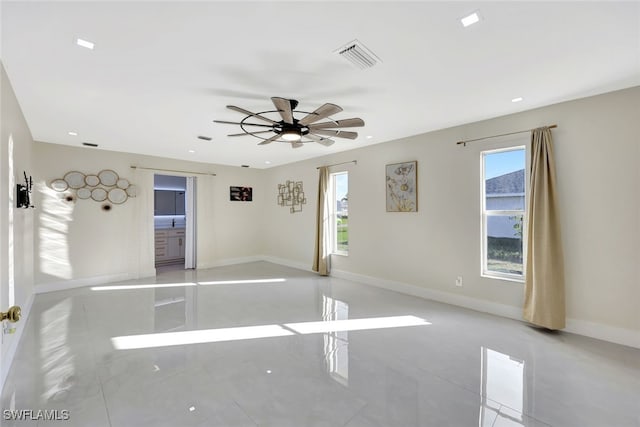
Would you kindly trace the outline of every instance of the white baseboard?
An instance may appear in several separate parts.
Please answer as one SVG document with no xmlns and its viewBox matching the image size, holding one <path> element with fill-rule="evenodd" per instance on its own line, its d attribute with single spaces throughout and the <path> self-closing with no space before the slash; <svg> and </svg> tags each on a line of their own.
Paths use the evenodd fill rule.
<svg viewBox="0 0 640 427">
<path fill-rule="evenodd" d="M 264 261 L 289 267 L 309 272 L 313 272 L 312 267 L 308 264 L 276 257 L 268 256 L 261 256 L 261 260 Z"/>
<path fill-rule="evenodd" d="M 71 289 L 88 286 L 93 286 L 108 283 L 135 279 L 139 276 L 131 273 L 118 273 L 120 274 L 105 275 L 76 279 L 67 280 L 56 282 L 45 283 L 36 285 L 34 291 L 36 294 Z M 153 274 L 155 276 L 155 270 Z"/>
<path fill-rule="evenodd" d="M 263 261 L 264 257 L 257 255 L 258 256 L 253 256 L 234 258 L 230 258 L 218 260 L 217 261 L 200 264 L 197 267 L 197 269 L 205 269 L 225 266 L 232 265 L 248 263 L 252 262 Z"/>
<path fill-rule="evenodd" d="M 340 278 L 405 294 L 449 304 L 516 320 L 522 321 L 522 308 L 479 299 L 421 287 L 405 283 L 334 269 L 331 273 L 332 277 Z M 625 328 L 621 328 L 584 320 L 567 318 L 565 330 L 563 331 L 618 344 L 636 348 L 640 348 L 640 331 Z M 262 260 L 307 271 L 312 271 L 309 267 L 298 262 L 266 256 Z"/>
<path fill-rule="evenodd" d="M 475 298 L 438 291 L 404 283 L 337 270 L 332 270 L 332 276 L 399 292 L 410 295 L 445 303 L 495 315 L 522 321 L 522 308 L 492 302 Z M 568 318 L 564 331 L 601 340 L 636 348 L 640 348 L 640 331 L 616 327 L 588 321 Z"/>
<path fill-rule="evenodd" d="M 640 331 L 624 328 L 616 327 L 594 322 L 576 319 L 567 318 L 565 331 L 589 337 L 614 343 L 636 348 L 640 348 Z"/>
<path fill-rule="evenodd" d="M 34 294 L 31 294 L 25 303 L 21 307 L 21 317 L 19 323 L 16 324 L 16 331 L 5 353 L 2 357 L 2 365 L 0 371 L 0 394 L 1 396 L 9 372 L 16 354 L 17 349 L 22 337 L 25 328 L 28 322 L 34 300 Z M 4 333 L 0 330 L 0 334 Z"/>
<path fill-rule="evenodd" d="M 517 320 L 522 320 L 522 310 L 516 307 L 460 295 L 439 291 L 405 283 L 358 274 L 339 270 L 332 270 L 331 275 L 335 277 L 394 291 L 409 295 L 453 305 Z"/>
</svg>

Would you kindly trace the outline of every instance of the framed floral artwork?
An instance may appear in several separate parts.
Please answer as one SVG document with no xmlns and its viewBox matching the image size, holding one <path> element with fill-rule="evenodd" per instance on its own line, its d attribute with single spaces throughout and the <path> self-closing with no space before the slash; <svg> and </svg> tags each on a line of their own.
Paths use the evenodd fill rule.
<svg viewBox="0 0 640 427">
<path fill-rule="evenodd" d="M 417 161 L 406 162 L 386 165 L 386 212 L 417 212 L 418 207 L 417 188 Z"/>
</svg>

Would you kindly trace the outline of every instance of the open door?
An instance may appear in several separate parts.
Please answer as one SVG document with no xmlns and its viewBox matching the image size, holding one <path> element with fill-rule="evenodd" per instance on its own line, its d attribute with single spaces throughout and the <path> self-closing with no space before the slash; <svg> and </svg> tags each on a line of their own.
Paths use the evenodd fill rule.
<svg viewBox="0 0 640 427">
<path fill-rule="evenodd" d="M 185 223 L 185 269 L 196 269 L 196 184 L 196 177 L 191 176 L 186 178 Z"/>
</svg>

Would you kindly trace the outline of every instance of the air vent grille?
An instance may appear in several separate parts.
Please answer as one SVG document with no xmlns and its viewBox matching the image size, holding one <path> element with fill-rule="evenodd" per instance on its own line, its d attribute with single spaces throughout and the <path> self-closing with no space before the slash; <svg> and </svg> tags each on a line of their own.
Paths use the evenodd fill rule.
<svg viewBox="0 0 640 427">
<path fill-rule="evenodd" d="M 355 40 L 334 51 L 357 67 L 361 69 L 371 68 L 381 61 L 376 55 L 359 41 Z"/>
</svg>

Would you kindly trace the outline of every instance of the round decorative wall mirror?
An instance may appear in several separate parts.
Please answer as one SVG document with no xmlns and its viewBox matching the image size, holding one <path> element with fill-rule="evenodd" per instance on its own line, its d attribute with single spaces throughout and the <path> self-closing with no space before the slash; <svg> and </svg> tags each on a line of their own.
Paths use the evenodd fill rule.
<svg viewBox="0 0 640 427">
<path fill-rule="evenodd" d="M 51 188 L 56 191 L 58 192 L 62 192 L 68 189 L 69 186 L 65 180 L 61 179 L 54 179 L 50 184 Z"/>
<path fill-rule="evenodd" d="M 72 171 L 67 173 L 64 177 L 64 181 L 68 184 L 69 188 L 76 189 L 83 187 L 85 184 L 85 176 L 82 172 Z"/>
<path fill-rule="evenodd" d="M 110 187 L 115 186 L 118 180 L 118 176 L 116 172 L 112 170 L 104 170 L 100 172 L 99 171 L 98 176 L 102 185 Z"/>
<path fill-rule="evenodd" d="M 109 201 L 113 203 L 114 204 L 120 204 L 124 203 L 127 199 L 127 195 L 126 191 L 120 188 L 114 188 L 109 191 L 108 196 Z"/>
<path fill-rule="evenodd" d="M 93 187 L 97 186 L 100 182 L 100 180 L 98 176 L 94 175 L 87 175 L 85 178 L 85 182 L 87 186 Z"/>
<path fill-rule="evenodd" d="M 107 196 L 107 192 L 105 189 L 101 188 L 96 188 L 91 191 L 91 198 L 96 201 L 100 202 L 106 200 Z"/>
<path fill-rule="evenodd" d="M 121 189 L 126 189 L 128 188 L 130 184 L 128 180 L 124 178 L 121 178 L 117 180 L 116 186 Z"/>
<path fill-rule="evenodd" d="M 80 199 L 88 199 L 92 196 L 92 192 L 90 189 L 86 188 L 79 188 L 76 193 L 79 200 Z"/>
<path fill-rule="evenodd" d="M 134 185 L 129 185 L 129 186 L 126 190 L 127 195 L 130 197 L 136 197 L 137 195 L 137 187 Z"/>
</svg>

